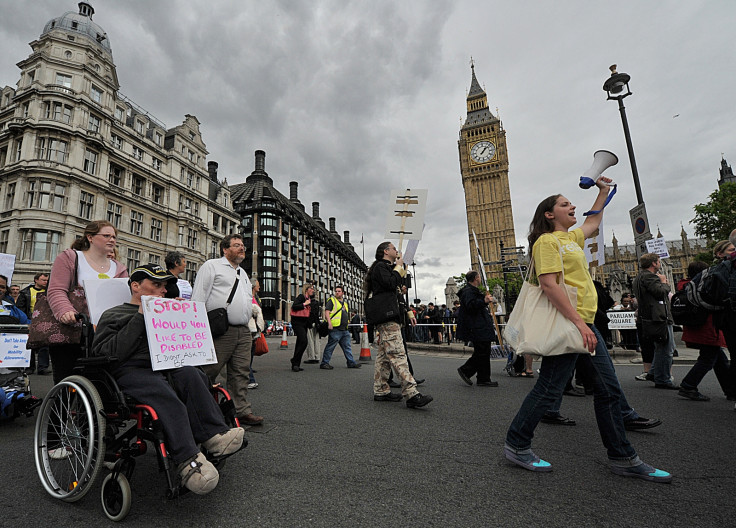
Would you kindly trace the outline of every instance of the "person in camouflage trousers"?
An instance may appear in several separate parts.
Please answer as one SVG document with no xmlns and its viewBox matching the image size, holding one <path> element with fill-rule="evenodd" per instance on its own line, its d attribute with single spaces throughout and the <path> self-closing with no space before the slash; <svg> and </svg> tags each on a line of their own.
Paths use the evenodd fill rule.
<svg viewBox="0 0 736 528">
<path fill-rule="evenodd" d="M 417 389 L 415 380 L 410 372 L 401 334 L 401 317 L 397 312 L 396 319 L 374 325 L 379 337 L 379 346 L 375 362 L 374 383 L 374 401 L 402 401 L 402 395 L 392 393 L 388 381 L 390 370 L 393 367 L 401 381 L 403 395 L 406 399 L 407 408 L 424 407 L 434 399 L 429 395 L 422 395 Z M 375 260 L 367 272 L 364 284 L 366 296 L 389 292 L 395 295 L 406 274 L 402 259 L 392 242 L 383 242 L 377 247 Z"/>
</svg>

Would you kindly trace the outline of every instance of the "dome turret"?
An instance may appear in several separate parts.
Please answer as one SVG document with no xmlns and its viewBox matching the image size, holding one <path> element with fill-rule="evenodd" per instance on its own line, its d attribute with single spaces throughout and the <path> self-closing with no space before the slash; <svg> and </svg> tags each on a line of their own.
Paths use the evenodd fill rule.
<svg viewBox="0 0 736 528">
<path fill-rule="evenodd" d="M 106 33 L 99 25 L 92 21 L 92 17 L 94 13 L 94 9 L 90 3 L 86 1 L 82 1 L 78 3 L 79 11 L 77 12 L 70 11 L 66 12 L 60 16 L 49 21 L 44 27 L 41 37 L 53 31 L 64 31 L 71 35 L 83 37 L 101 48 L 107 53 L 112 54 L 110 43 Z"/>
</svg>

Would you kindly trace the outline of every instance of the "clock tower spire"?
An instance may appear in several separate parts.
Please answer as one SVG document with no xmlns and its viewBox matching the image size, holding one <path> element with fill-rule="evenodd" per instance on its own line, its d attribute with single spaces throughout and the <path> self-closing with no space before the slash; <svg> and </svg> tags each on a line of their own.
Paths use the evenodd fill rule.
<svg viewBox="0 0 736 528">
<path fill-rule="evenodd" d="M 501 276 L 500 267 L 486 264 L 500 260 L 500 241 L 508 248 L 516 246 L 508 176 L 508 155 L 506 145 L 506 135 L 501 120 L 489 110 L 487 94 L 476 78 L 474 62 L 471 58 L 471 85 L 466 97 L 467 109 L 467 117 L 460 130 L 458 143 L 460 168 L 465 196 L 468 228 L 468 237 L 472 267 L 478 269 L 473 231 L 476 234 L 481 255 L 489 275 Z"/>
</svg>

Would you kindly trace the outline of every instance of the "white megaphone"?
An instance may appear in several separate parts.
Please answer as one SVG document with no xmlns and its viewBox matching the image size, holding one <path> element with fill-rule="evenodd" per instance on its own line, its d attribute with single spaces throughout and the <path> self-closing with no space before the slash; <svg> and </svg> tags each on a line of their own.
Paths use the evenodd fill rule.
<svg viewBox="0 0 736 528">
<path fill-rule="evenodd" d="M 599 150 L 594 153 L 594 161 L 590 168 L 581 176 L 579 186 L 584 189 L 587 189 L 594 186 L 596 182 L 603 172 L 610 167 L 618 163 L 618 159 L 616 155 L 609 151 L 605 150 Z M 615 185 L 612 181 L 609 186 Z"/>
</svg>

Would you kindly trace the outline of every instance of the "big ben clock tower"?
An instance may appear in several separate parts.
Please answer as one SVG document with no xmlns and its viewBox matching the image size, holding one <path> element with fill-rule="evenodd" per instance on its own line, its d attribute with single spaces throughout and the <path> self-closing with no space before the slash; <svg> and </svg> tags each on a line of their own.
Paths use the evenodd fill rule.
<svg viewBox="0 0 736 528">
<path fill-rule="evenodd" d="M 467 96 L 467 117 L 460 131 L 458 144 L 461 175 L 465 195 L 469 245 L 473 270 L 478 268 L 473 230 L 475 232 L 483 261 L 490 276 L 500 275 L 500 266 L 490 266 L 486 263 L 500 261 L 500 240 L 509 248 L 516 246 L 508 176 L 508 157 L 505 131 L 499 118 L 490 112 L 486 93 L 481 87 L 476 78 L 473 61 L 471 61 L 472 76 L 470 89 Z"/>
</svg>

